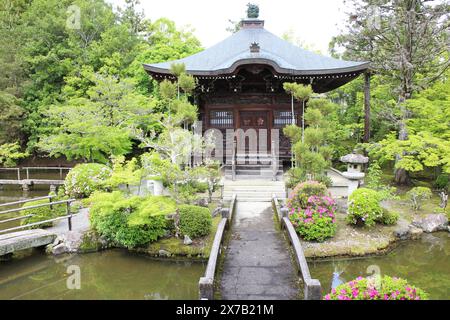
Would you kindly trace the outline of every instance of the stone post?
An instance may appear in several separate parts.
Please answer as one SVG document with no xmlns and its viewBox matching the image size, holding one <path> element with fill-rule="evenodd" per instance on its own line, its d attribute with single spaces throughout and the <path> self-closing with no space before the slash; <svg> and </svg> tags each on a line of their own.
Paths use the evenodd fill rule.
<svg viewBox="0 0 450 320">
<path fill-rule="evenodd" d="M 230 219 L 230 209 L 228 208 L 222 208 L 221 211 L 222 218 Z"/>
<path fill-rule="evenodd" d="M 305 288 L 304 299 L 307 300 L 322 300 L 322 288 L 320 282 L 316 279 L 311 279 L 306 281 L 305 282 Z"/>
<path fill-rule="evenodd" d="M 289 218 L 289 212 L 287 208 L 286 207 L 282 207 L 280 210 L 281 217 L 279 217 L 280 223 L 281 228 L 283 229 L 284 225 L 283 220 L 285 217 L 288 218 Z"/>
<path fill-rule="evenodd" d="M 214 298 L 214 287 L 213 280 L 209 278 L 201 277 L 199 283 L 199 296 L 200 300 L 213 300 Z"/>
</svg>

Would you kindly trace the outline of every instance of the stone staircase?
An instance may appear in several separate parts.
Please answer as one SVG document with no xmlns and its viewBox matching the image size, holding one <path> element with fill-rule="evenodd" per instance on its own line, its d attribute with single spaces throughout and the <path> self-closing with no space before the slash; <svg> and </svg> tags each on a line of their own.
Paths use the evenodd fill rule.
<svg viewBox="0 0 450 320">
<path fill-rule="evenodd" d="M 236 179 L 239 180 L 247 179 L 248 180 L 264 180 L 264 181 L 273 179 L 273 174 L 271 160 L 271 155 L 263 154 L 250 154 L 240 155 L 238 154 L 236 158 L 237 162 L 236 167 Z M 225 167 L 225 178 L 232 180 L 232 165 L 228 163 Z M 276 179 L 278 181 L 282 180 L 283 170 L 282 163 L 280 162 L 277 167 Z"/>
<path fill-rule="evenodd" d="M 272 198 L 272 195 L 276 195 L 280 199 L 286 199 L 286 191 L 284 181 L 271 181 L 270 178 L 265 180 L 259 179 L 252 180 L 248 179 L 240 179 L 233 181 L 230 179 L 225 179 L 224 184 L 224 190 L 223 197 L 225 201 L 230 201 L 235 193 L 238 198 L 239 202 L 270 202 Z"/>
</svg>

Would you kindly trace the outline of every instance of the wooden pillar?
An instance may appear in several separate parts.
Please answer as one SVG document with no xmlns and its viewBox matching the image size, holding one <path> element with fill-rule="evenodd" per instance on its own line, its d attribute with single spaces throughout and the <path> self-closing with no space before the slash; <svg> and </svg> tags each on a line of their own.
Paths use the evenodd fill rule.
<svg viewBox="0 0 450 320">
<path fill-rule="evenodd" d="M 371 120 L 370 116 L 371 116 L 370 92 L 370 81 L 371 75 L 369 71 L 366 71 L 364 75 L 365 79 L 364 90 L 364 111 L 365 117 L 364 124 L 365 122 L 364 129 L 364 136 L 363 141 L 364 143 L 368 143 L 370 139 L 370 137 L 371 131 L 370 133 Z"/>
</svg>

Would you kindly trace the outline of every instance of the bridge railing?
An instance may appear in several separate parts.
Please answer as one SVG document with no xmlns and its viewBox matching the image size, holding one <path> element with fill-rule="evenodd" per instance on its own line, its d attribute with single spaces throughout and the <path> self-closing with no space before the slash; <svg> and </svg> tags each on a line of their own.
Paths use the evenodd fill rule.
<svg viewBox="0 0 450 320">
<path fill-rule="evenodd" d="M 200 278 L 199 283 L 199 300 L 214 300 L 214 284 L 217 266 L 222 249 L 222 245 L 224 241 L 224 234 L 227 227 L 231 224 L 236 208 L 237 196 L 233 195 L 231 203 L 229 208 L 224 208 L 222 211 L 222 219 L 219 224 L 217 229 L 211 250 L 206 269 L 204 276 Z"/>
<path fill-rule="evenodd" d="M 65 171 L 69 171 L 73 168 L 69 167 L 18 167 L 16 168 L 0 168 L 0 171 L 14 171 L 18 174 L 16 176 L 18 181 L 20 181 L 24 179 L 24 178 L 22 174 L 24 171 L 25 173 L 26 180 L 30 180 L 30 172 L 33 171 L 59 171 L 60 179 L 63 180 L 64 178 L 63 172 Z"/>
<path fill-rule="evenodd" d="M 304 300 L 322 300 L 322 289 L 320 281 L 311 277 L 307 261 L 303 251 L 301 243 L 293 226 L 288 216 L 288 210 L 281 207 L 277 198 L 274 194 L 272 198 L 272 203 L 276 214 L 279 218 L 281 227 L 285 229 L 287 233 L 289 241 L 293 248 L 295 259 L 301 275 L 304 285 Z"/>
<path fill-rule="evenodd" d="M 25 207 L 4 210 L 0 212 L 0 217 L 7 214 L 18 213 L 22 211 L 35 209 L 39 208 L 48 207 L 51 211 L 55 205 L 65 205 L 65 215 L 54 218 L 19 226 L 6 229 L 0 230 L 0 234 L 19 230 L 24 229 L 35 226 L 43 225 L 48 223 L 62 220 L 67 219 L 68 221 L 68 228 L 70 232 L 72 229 L 72 218 L 77 215 L 71 214 L 70 204 L 76 200 L 74 199 L 63 200 L 57 201 L 51 201 L 55 196 L 47 196 L 43 197 L 17 201 L 3 204 L 0 205 L 0 208 L 5 207 L 22 204 L 35 201 L 49 199 L 49 202 Z M 35 214 L 31 214 L 22 215 L 1 220 L 0 221 L 0 225 L 11 222 L 18 221 L 35 216 Z"/>
</svg>

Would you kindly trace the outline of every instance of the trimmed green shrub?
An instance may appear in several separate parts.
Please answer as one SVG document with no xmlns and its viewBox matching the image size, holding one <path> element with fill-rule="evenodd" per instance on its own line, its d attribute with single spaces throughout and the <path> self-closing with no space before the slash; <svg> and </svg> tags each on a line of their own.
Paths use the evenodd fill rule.
<svg viewBox="0 0 450 320">
<path fill-rule="evenodd" d="M 407 194 L 410 200 L 412 208 L 417 211 L 421 208 L 423 201 L 430 199 L 431 199 L 432 195 L 432 192 L 430 188 L 424 187 L 416 187 L 412 189 L 411 189 Z"/>
<path fill-rule="evenodd" d="M 399 213 L 395 211 L 391 211 L 387 209 L 383 208 L 382 216 L 376 221 L 378 222 L 385 225 L 394 225 L 398 222 L 399 218 Z"/>
<path fill-rule="evenodd" d="M 76 166 L 70 171 L 66 177 L 64 185 L 67 194 L 71 197 L 79 198 L 88 197 L 95 191 L 101 191 L 105 190 L 106 185 L 106 181 L 110 178 L 112 171 L 110 168 L 101 164 L 91 163 L 89 164 L 80 164 Z"/>
<path fill-rule="evenodd" d="M 361 188 L 356 190 L 350 195 L 349 200 L 349 204 L 347 220 L 349 224 L 357 225 L 361 225 L 369 227 L 374 226 L 377 221 L 382 218 L 383 213 L 383 209 L 380 204 L 380 196 L 377 191 L 365 188 Z"/>
<path fill-rule="evenodd" d="M 333 289 L 332 292 L 324 297 L 325 300 L 428 300 L 428 294 L 422 290 L 411 285 L 405 280 L 400 278 L 385 276 L 383 277 L 379 276 L 377 277 L 365 278 L 359 277 L 356 279 L 347 283 L 342 284 Z"/>
<path fill-rule="evenodd" d="M 94 193 L 89 200 L 92 205 L 90 211 L 90 219 L 92 227 L 102 236 L 112 243 L 131 248 L 145 245 L 156 240 L 165 235 L 168 227 L 167 215 L 176 211 L 176 204 L 172 199 L 164 197 L 131 197 L 127 198 L 121 193 L 117 191 L 111 193 Z"/>
<path fill-rule="evenodd" d="M 38 208 L 30 209 L 21 211 L 21 215 L 24 216 L 28 215 L 33 214 L 33 216 L 21 220 L 21 225 L 25 225 L 38 222 L 43 221 L 49 220 L 57 217 L 65 215 L 65 210 L 66 204 L 60 204 L 58 205 L 53 205 L 51 210 L 50 206 L 46 206 Z M 26 203 L 22 206 L 23 208 L 37 205 L 50 203 L 48 199 L 42 199 L 44 200 L 31 201 Z M 53 226 L 53 222 L 46 223 L 30 227 L 30 228 L 34 229 L 39 228 L 45 228 Z M 52 201 L 56 201 L 54 198 Z"/>
<path fill-rule="evenodd" d="M 212 225 L 212 217 L 210 213 L 209 209 L 197 206 L 187 205 L 182 205 L 179 209 L 180 216 L 180 220 L 179 224 L 180 230 L 183 235 L 187 235 L 192 238 L 197 238 L 208 235 L 210 233 Z"/>
<path fill-rule="evenodd" d="M 293 208 L 307 208 L 308 204 L 308 199 L 312 196 L 328 196 L 329 194 L 327 187 L 323 184 L 319 182 L 315 181 L 307 181 L 297 185 L 290 196 L 287 203 L 288 207 Z"/>
</svg>

